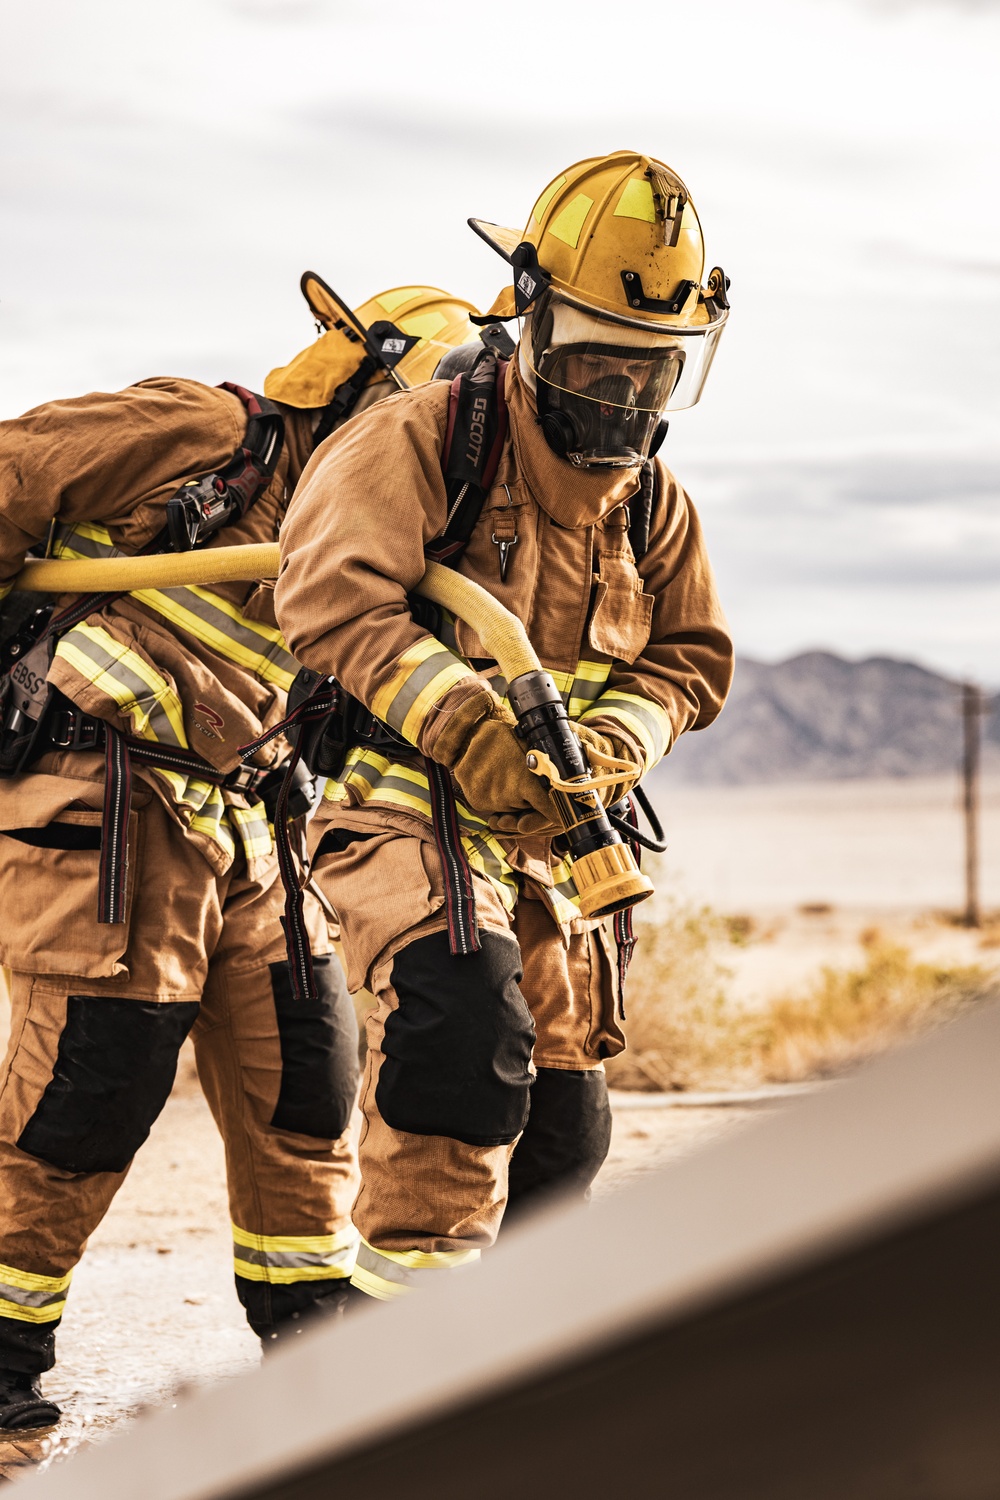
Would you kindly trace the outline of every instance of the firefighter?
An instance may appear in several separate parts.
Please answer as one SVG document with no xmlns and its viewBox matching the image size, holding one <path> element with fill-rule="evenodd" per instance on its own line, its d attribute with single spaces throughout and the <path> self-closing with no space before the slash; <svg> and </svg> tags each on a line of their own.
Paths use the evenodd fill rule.
<svg viewBox="0 0 1000 1500">
<path fill-rule="evenodd" d="M 484 392 L 480 364 L 452 388 L 443 380 L 391 398 L 337 435 L 309 468 L 283 527 L 276 614 L 296 659 L 336 681 L 374 717 L 374 731 L 356 740 L 310 827 L 317 877 L 339 914 L 349 989 L 367 986 L 378 1002 L 368 1017 L 360 1191 L 353 1219 L 362 1236 L 352 1288 L 385 1301 L 474 1258 L 493 1241 L 509 1198 L 522 1206 L 557 1188 L 583 1196 L 609 1149 L 610 1116 L 603 1062 L 624 1048 L 620 985 L 627 955 L 596 918 L 584 916 L 550 787 L 528 766 L 496 667 L 467 621 L 425 617 L 411 594 L 430 556 L 458 567 L 516 615 L 561 692 L 578 735 L 596 761 L 620 768 L 602 795 L 616 805 L 686 731 L 712 723 L 731 685 L 732 651 L 694 508 L 669 471 L 649 458 L 665 433 L 665 413 L 697 402 L 728 313 L 727 280 L 718 269 L 706 279 L 701 226 L 686 186 L 664 163 L 630 151 L 572 165 L 541 193 L 523 233 L 471 220 L 476 231 L 512 265 L 512 283 L 490 315 L 522 318 L 517 350 Z M 474 478 L 454 487 L 466 461 Z"/>
<path fill-rule="evenodd" d="M 40 1393 L 38 1376 L 49 1368 L 74 1266 L 168 1097 L 183 1039 L 193 1038 L 199 1077 L 225 1143 L 237 1291 L 251 1326 L 265 1342 L 298 1330 L 304 1317 L 339 1309 L 357 1248 L 350 1215 L 357 1173 L 348 1127 L 357 1084 L 358 1029 L 319 901 L 306 906 L 318 982 L 308 1007 L 292 1001 L 280 919 L 283 899 L 272 834 L 279 740 L 244 768 L 237 749 L 283 718 L 287 688 L 298 671 L 274 620 L 270 586 L 234 583 L 59 600 L 55 615 L 38 614 L 6 644 L 0 703 L 0 960 L 10 971 L 12 1027 L 0 1085 L 0 1432 L 24 1431 L 57 1421 L 60 1410 Z M 262 398 L 233 385 L 213 389 L 185 379 L 149 379 L 120 392 L 56 401 L 0 425 L 0 584 L 5 595 L 30 548 L 64 560 L 275 540 L 292 490 L 315 447 L 350 416 L 408 382 L 427 380 L 444 351 L 472 336 L 471 306 L 429 287 L 394 288 L 353 313 L 311 272 L 302 284 L 323 333 L 288 366 L 271 373 Z M 309 808 L 306 785 L 292 813 Z"/>
</svg>

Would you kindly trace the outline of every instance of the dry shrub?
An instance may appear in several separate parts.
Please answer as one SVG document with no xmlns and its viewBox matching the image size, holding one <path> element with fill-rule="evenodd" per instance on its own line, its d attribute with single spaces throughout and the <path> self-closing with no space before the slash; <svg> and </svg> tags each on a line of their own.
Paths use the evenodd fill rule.
<svg viewBox="0 0 1000 1500">
<path fill-rule="evenodd" d="M 709 910 L 675 905 L 658 925 L 642 924 L 627 993 L 629 1051 L 608 1063 L 609 1082 L 615 1087 L 645 1091 L 713 1087 L 750 1086 L 767 1082 L 797 1081 L 832 1073 L 908 1035 L 948 1019 L 988 988 L 988 976 L 977 966 L 947 968 L 914 961 L 907 949 L 885 941 L 875 929 L 864 934 L 865 960 L 857 969 L 825 968 L 803 994 L 775 998 L 763 1008 L 750 1011 L 734 1005 L 727 995 L 726 946 L 745 940 Z"/>
<path fill-rule="evenodd" d="M 764 1012 L 753 1017 L 752 1051 L 759 1076 L 767 1081 L 795 1081 L 834 1072 L 912 1034 L 950 1019 L 957 1011 L 983 994 L 988 978 L 978 966 L 943 967 L 914 961 L 906 948 L 883 940 L 877 933 L 868 935 L 866 961 L 859 969 L 839 970 L 827 967 L 804 996 L 775 998 Z"/>
<path fill-rule="evenodd" d="M 607 1064 L 609 1083 L 618 1088 L 653 1091 L 691 1088 L 718 1069 L 722 1058 L 728 1054 L 733 1022 L 727 1005 L 726 988 L 730 975 L 721 958 L 730 939 L 725 922 L 706 908 L 696 908 L 674 902 L 659 923 L 636 923 L 638 941 L 629 975 L 626 996 L 628 1051 Z"/>
</svg>

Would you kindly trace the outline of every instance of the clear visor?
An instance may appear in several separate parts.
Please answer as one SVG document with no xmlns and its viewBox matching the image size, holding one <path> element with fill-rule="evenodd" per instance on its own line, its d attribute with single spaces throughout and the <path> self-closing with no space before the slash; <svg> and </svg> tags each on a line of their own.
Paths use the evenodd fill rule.
<svg viewBox="0 0 1000 1500">
<path fill-rule="evenodd" d="M 653 415 L 691 407 L 699 400 L 724 326 L 724 320 L 699 326 L 656 329 L 621 323 L 575 306 L 552 290 L 545 293 L 522 320 L 522 347 L 528 364 L 535 376 L 558 390 L 603 407 Z"/>
</svg>

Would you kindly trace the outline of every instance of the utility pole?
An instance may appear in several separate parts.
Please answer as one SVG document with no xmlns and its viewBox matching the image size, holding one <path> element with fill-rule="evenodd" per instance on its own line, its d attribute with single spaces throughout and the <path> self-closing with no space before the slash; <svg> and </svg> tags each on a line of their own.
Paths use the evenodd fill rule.
<svg viewBox="0 0 1000 1500">
<path fill-rule="evenodd" d="M 964 926 L 977 929 L 980 925 L 979 863 L 980 760 L 982 697 L 979 687 L 972 683 L 964 683 L 962 691 L 963 738 L 963 791 L 965 842 L 965 901 Z"/>
</svg>

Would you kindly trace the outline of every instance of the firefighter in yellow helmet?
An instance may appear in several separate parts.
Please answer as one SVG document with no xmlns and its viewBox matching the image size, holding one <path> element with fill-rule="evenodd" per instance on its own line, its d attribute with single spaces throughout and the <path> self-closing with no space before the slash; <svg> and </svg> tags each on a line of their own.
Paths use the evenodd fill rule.
<svg viewBox="0 0 1000 1500">
<path fill-rule="evenodd" d="M 595 762 L 615 767 L 601 793 L 621 825 L 631 828 L 626 795 L 684 732 L 711 724 L 729 691 L 733 655 L 694 508 L 667 468 L 648 458 L 664 434 L 664 413 L 698 400 L 728 312 L 726 277 L 718 270 L 705 277 L 701 229 L 687 188 L 665 164 L 630 151 L 577 163 L 546 187 L 521 233 L 474 221 L 474 228 L 510 262 L 513 282 L 491 311 L 493 320 L 522 317 L 521 342 L 506 363 L 485 352 L 467 373 L 396 396 L 338 434 L 317 458 L 288 511 L 275 596 L 277 616 L 296 657 L 354 699 L 343 755 L 310 828 L 317 876 L 340 916 L 349 988 L 373 991 L 356 1225 L 362 1237 L 352 1285 L 384 1300 L 473 1259 L 494 1239 L 508 1200 L 520 1208 L 557 1189 L 584 1195 L 609 1148 L 610 1117 L 603 1061 L 623 1049 L 622 984 L 632 939 L 624 915 L 608 933 L 560 839 L 561 817 L 547 782 L 530 768 L 498 668 L 468 623 L 425 611 L 412 593 L 429 557 L 456 567 L 519 617 L 552 682 L 546 688 Z"/>
<path fill-rule="evenodd" d="M 171 1089 L 181 1042 L 191 1034 L 203 1087 L 225 1141 L 237 1289 L 251 1325 L 266 1341 L 298 1329 L 301 1319 L 341 1307 L 357 1245 L 351 1217 L 357 1170 L 347 1130 L 357 1078 L 357 1026 L 320 904 L 307 892 L 304 915 L 315 947 L 315 996 L 307 1007 L 292 999 L 281 924 L 283 899 L 274 844 L 277 740 L 245 768 L 238 750 L 283 718 L 288 688 L 298 669 L 274 621 L 270 587 L 238 583 L 63 600 L 7 636 L 0 663 L 0 961 L 12 971 L 10 1044 L 0 1081 L 0 1434 L 56 1421 L 59 1410 L 39 1392 L 38 1376 L 53 1364 L 55 1334 L 81 1250 L 111 1202 Z M 354 314 L 316 276 L 307 276 L 306 295 L 328 331 L 289 367 L 269 377 L 261 398 L 238 385 L 210 388 L 188 379 L 149 379 L 125 390 L 53 402 L 0 425 L 0 596 L 7 594 L 28 550 L 48 546 L 53 557 L 85 558 L 276 540 L 287 502 L 318 441 L 363 405 L 424 378 L 445 348 L 474 334 L 467 305 L 430 288 L 387 291 Z M 313 786 L 306 780 L 288 811 L 306 812 Z"/>
</svg>

